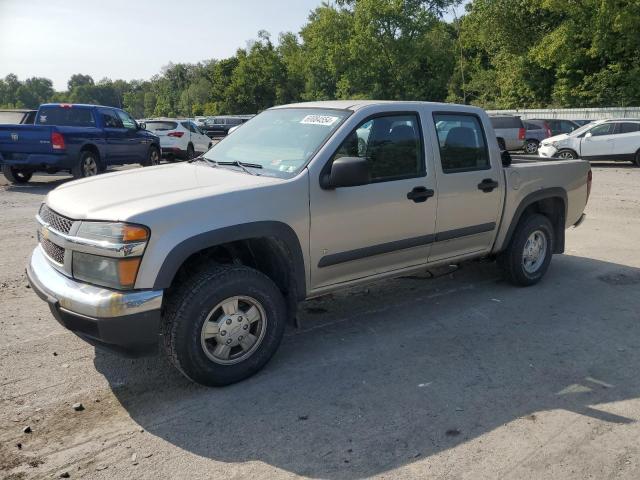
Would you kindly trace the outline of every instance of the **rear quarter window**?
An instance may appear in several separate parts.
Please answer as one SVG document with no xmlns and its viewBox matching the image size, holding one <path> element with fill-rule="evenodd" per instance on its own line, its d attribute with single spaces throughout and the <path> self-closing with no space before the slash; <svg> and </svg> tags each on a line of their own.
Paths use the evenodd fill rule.
<svg viewBox="0 0 640 480">
<path fill-rule="evenodd" d="M 66 107 L 43 107 L 38 112 L 35 123 L 43 125 L 65 126 L 80 127 L 91 127 L 95 126 L 95 121 L 92 110 L 88 108 Z"/>
<path fill-rule="evenodd" d="M 523 123 L 519 117 L 510 117 L 507 116 L 503 117 L 490 117 L 491 123 L 494 129 L 523 128 Z"/>
</svg>

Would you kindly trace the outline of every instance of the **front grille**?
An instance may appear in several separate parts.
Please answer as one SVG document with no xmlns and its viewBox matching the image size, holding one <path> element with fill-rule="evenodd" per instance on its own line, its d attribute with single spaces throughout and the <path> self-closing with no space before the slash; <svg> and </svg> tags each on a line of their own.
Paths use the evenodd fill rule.
<svg viewBox="0 0 640 480">
<path fill-rule="evenodd" d="M 64 257 L 65 249 L 55 244 L 49 240 L 45 238 L 41 237 L 40 242 L 43 249 L 49 258 L 59 264 L 64 264 Z"/>
<path fill-rule="evenodd" d="M 45 222 L 50 225 L 52 229 L 65 234 L 68 234 L 73 224 L 74 220 L 70 219 L 59 214 L 49 208 L 44 204 L 42 204 L 39 213 L 40 218 Z"/>
</svg>

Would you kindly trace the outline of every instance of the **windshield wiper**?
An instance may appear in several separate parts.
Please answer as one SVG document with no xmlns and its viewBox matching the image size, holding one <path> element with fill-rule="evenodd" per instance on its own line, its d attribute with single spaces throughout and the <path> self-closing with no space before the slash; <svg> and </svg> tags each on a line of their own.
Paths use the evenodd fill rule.
<svg viewBox="0 0 640 480">
<path fill-rule="evenodd" d="M 240 168 L 247 173 L 254 175 L 259 175 L 259 174 L 248 169 L 247 167 L 259 169 L 263 169 L 263 165 L 245 162 L 242 162 L 235 160 L 237 161 L 223 162 L 216 162 L 217 165 L 231 165 L 236 166 Z"/>
<path fill-rule="evenodd" d="M 204 161 L 208 163 L 213 166 L 217 166 L 218 164 L 215 160 L 211 159 L 208 158 L 203 155 L 200 155 L 195 157 L 188 160 L 187 159 L 187 163 L 192 163 L 198 161 Z"/>
</svg>

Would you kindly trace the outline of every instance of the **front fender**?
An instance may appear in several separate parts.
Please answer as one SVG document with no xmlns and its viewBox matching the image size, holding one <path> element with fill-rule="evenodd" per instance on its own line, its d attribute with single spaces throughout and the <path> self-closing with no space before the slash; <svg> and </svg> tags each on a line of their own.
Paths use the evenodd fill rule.
<svg viewBox="0 0 640 480">
<path fill-rule="evenodd" d="M 285 223 L 276 221 L 260 221 L 231 226 L 201 233 L 185 240 L 173 247 L 160 268 L 153 289 L 164 289 L 170 286 L 178 270 L 190 256 L 202 250 L 218 245 L 235 241 L 266 237 L 276 238 L 284 242 L 291 254 L 291 263 L 293 270 L 293 277 L 296 283 L 296 290 L 302 300 L 306 294 L 306 286 L 304 260 L 299 239 L 293 229 Z"/>
</svg>

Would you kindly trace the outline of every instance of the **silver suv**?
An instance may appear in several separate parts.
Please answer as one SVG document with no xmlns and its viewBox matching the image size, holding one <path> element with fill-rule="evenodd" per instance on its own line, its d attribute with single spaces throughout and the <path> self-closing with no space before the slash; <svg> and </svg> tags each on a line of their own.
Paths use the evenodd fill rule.
<svg viewBox="0 0 640 480">
<path fill-rule="evenodd" d="M 523 123 L 519 116 L 505 115 L 493 115 L 489 117 L 497 139 L 498 144 L 501 150 L 506 150 L 511 151 L 524 149 L 526 137 L 526 131 Z"/>
</svg>

